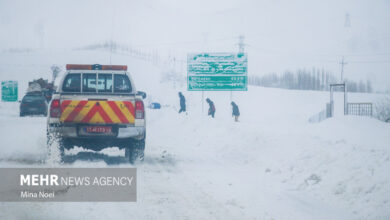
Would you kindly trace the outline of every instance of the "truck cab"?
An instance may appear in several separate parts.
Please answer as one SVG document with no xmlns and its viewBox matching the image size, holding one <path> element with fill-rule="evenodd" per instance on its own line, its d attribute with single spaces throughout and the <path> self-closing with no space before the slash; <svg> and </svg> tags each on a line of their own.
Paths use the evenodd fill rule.
<svg viewBox="0 0 390 220">
<path fill-rule="evenodd" d="M 61 157 L 65 156 L 64 150 L 78 146 L 95 151 L 99 151 L 108 147 L 117 147 L 120 149 L 125 149 L 125 155 L 131 163 L 138 159 L 142 160 L 144 156 L 146 129 L 146 118 L 144 106 L 142 99 L 146 97 L 145 93 L 136 90 L 134 82 L 127 70 L 127 66 L 115 65 L 101 65 L 97 64 L 91 65 L 69 64 L 66 67 L 66 72 L 51 100 L 47 122 L 48 146 L 51 147 L 53 142 L 57 140 L 61 153 Z"/>
</svg>

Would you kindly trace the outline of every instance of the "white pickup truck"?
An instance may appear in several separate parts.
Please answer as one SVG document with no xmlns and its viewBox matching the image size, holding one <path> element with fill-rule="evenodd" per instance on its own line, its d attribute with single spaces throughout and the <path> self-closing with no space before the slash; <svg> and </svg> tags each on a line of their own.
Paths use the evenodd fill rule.
<svg viewBox="0 0 390 220">
<path fill-rule="evenodd" d="M 102 65 L 96 64 L 92 65 L 72 64 L 66 65 L 66 72 L 53 97 L 50 106 L 47 123 L 47 130 L 49 151 L 54 141 L 58 141 L 62 159 L 64 156 L 64 149 L 69 149 L 78 146 L 96 151 L 115 146 L 121 149 L 125 149 L 125 155 L 131 163 L 137 160 L 143 160 L 144 155 L 146 131 L 145 114 L 144 104 L 142 100 L 146 97 L 145 93 L 135 89 L 134 83 L 127 71 L 127 66 L 113 65 Z"/>
</svg>

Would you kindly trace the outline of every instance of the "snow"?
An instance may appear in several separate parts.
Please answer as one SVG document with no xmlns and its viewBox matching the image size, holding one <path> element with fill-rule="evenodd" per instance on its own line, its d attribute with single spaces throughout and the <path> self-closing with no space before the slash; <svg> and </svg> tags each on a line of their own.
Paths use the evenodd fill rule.
<svg viewBox="0 0 390 220">
<path fill-rule="evenodd" d="M 112 218 L 149 219 L 380 219 L 390 219 L 390 139 L 390 124 L 381 122 L 373 118 L 341 115 L 316 123 L 308 123 L 309 117 L 322 110 L 329 99 L 329 92 L 284 90 L 270 88 L 252 87 L 246 92 L 232 92 L 233 100 L 239 105 L 241 114 L 240 123 L 235 123 L 231 115 L 230 92 L 205 92 L 205 96 L 213 100 L 216 106 L 216 119 L 206 117 L 206 104 L 202 115 L 201 92 L 187 92 L 183 84 L 160 83 L 161 75 L 166 69 L 154 66 L 145 61 L 117 55 L 113 57 L 115 64 L 128 64 L 139 90 L 146 91 L 150 101 L 159 101 L 163 106 L 161 110 L 147 109 L 147 143 L 144 162 L 135 165 L 107 163 L 100 159 L 93 161 L 78 160 L 70 164 L 60 164 L 46 157 L 46 117 L 18 117 L 18 103 L 0 103 L 0 167 L 123 167 L 136 166 L 138 170 L 138 202 L 131 203 L 0 203 L 0 219 L 22 219 L 26 218 L 41 219 L 51 218 L 66 219 L 78 219 L 83 216 L 98 219 Z M 11 71 L 13 79 L 18 79 L 21 86 L 33 78 L 25 79 L 25 72 L 34 72 L 34 67 L 27 62 L 38 62 L 40 56 L 46 58 L 41 64 L 49 69 L 51 62 L 78 63 L 103 63 L 107 55 L 101 52 L 66 51 L 62 53 L 31 54 L 23 67 L 15 63 L 7 69 L 0 69 L 1 80 L 9 78 Z M 375 102 L 381 99 L 381 94 L 349 94 L 348 101 Z M 182 91 L 186 98 L 188 106 L 188 115 L 177 113 L 179 104 L 178 91 Z M 124 152 L 112 147 L 99 153 L 108 156 L 123 156 Z M 84 150 L 78 147 L 66 153 L 74 155 Z M 342 93 L 335 93 L 335 100 L 342 101 Z"/>
</svg>

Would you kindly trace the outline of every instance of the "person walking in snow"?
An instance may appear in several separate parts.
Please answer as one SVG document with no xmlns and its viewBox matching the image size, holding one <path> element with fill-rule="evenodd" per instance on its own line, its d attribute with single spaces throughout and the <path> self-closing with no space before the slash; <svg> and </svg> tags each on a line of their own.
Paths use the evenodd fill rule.
<svg viewBox="0 0 390 220">
<path fill-rule="evenodd" d="M 180 92 L 178 93 L 180 100 L 180 108 L 179 113 L 184 112 L 186 112 L 186 106 L 185 99 L 184 95 Z"/>
<path fill-rule="evenodd" d="M 212 118 L 214 118 L 215 112 L 216 111 L 213 101 L 212 101 L 208 98 L 207 97 L 206 101 L 209 105 L 208 115 L 211 115 Z"/>
<path fill-rule="evenodd" d="M 231 103 L 232 107 L 232 117 L 236 118 L 235 119 L 235 122 L 238 122 L 238 118 L 240 115 L 239 109 L 236 103 L 232 101 Z"/>
</svg>

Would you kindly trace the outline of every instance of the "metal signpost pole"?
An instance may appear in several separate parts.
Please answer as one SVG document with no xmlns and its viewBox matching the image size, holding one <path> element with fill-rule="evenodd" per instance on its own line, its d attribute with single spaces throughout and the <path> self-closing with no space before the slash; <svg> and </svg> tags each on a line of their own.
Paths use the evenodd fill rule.
<svg viewBox="0 0 390 220">
<path fill-rule="evenodd" d="M 204 114 L 204 90 L 202 90 L 202 101 L 201 99 L 202 107 L 202 117 Z"/>
<path fill-rule="evenodd" d="M 348 91 L 347 89 L 347 85 L 348 84 L 344 83 L 344 115 L 348 115 L 348 102 L 347 95 Z"/>
</svg>

